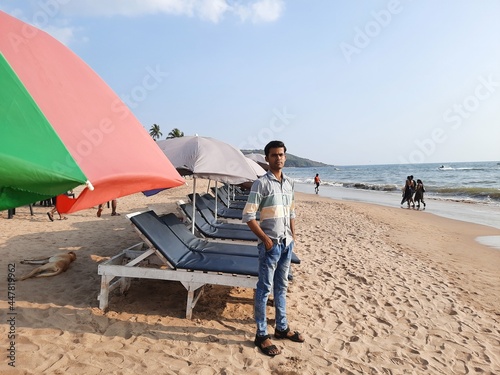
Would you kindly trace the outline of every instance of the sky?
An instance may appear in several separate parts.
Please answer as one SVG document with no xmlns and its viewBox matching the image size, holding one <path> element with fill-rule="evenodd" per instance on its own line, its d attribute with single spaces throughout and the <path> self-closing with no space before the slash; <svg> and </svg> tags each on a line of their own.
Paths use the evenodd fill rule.
<svg viewBox="0 0 500 375">
<path fill-rule="evenodd" d="M 284 141 L 290 154 L 334 165 L 444 163 L 468 161 L 500 161 L 500 1 L 496 0 L 420 0 L 247 0 L 0 0 L 0 9 L 51 34 L 84 60 L 124 101 L 147 130 L 158 123 L 164 138 L 176 127 L 186 134 L 217 138 L 241 149 L 263 149 L 266 143 L 275 139 Z"/>
</svg>

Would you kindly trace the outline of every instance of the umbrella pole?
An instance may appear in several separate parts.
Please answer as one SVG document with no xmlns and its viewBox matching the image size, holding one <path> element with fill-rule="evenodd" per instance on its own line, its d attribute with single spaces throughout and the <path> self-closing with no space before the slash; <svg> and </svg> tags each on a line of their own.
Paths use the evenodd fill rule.
<svg viewBox="0 0 500 375">
<path fill-rule="evenodd" d="M 195 215 L 196 197 L 196 177 L 193 177 L 193 198 L 192 217 L 192 226 L 191 230 L 194 235 L 195 223 Z"/>
<path fill-rule="evenodd" d="M 227 194 L 226 204 L 227 208 L 229 208 L 231 203 L 230 188 L 228 183 L 225 184 L 226 189 L 224 190 L 227 192 L 226 196 Z"/>
<path fill-rule="evenodd" d="M 218 183 L 219 182 L 215 181 L 215 211 L 214 215 L 215 217 L 215 221 L 217 221 L 217 209 L 218 193 Z"/>
</svg>

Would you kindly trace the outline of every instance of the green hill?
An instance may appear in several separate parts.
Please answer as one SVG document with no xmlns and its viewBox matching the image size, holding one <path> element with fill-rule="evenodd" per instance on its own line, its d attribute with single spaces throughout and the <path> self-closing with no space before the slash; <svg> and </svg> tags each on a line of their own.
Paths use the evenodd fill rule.
<svg viewBox="0 0 500 375">
<path fill-rule="evenodd" d="M 286 162 L 286 167 L 321 167 L 330 166 L 330 165 L 323 163 L 300 157 L 294 155 L 287 152 L 286 157 L 287 157 Z M 241 150 L 243 154 L 257 153 L 258 154 L 264 154 L 264 150 L 257 150 Z"/>
</svg>

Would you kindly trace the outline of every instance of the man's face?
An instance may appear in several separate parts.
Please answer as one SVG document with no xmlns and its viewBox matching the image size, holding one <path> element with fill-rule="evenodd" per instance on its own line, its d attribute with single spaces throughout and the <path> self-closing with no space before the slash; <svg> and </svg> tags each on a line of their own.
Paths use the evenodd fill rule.
<svg viewBox="0 0 500 375">
<path fill-rule="evenodd" d="M 267 157 L 266 155 L 266 160 L 269 164 L 271 170 L 281 170 L 284 166 L 286 160 L 286 156 L 285 151 L 283 147 L 279 147 L 277 148 L 271 148 Z"/>
</svg>

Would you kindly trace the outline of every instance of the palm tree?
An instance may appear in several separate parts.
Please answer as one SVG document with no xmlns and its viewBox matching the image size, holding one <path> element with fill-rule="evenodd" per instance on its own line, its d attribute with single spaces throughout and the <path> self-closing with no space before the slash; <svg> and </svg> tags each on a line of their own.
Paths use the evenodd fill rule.
<svg viewBox="0 0 500 375">
<path fill-rule="evenodd" d="M 184 136 L 184 133 L 177 128 L 175 128 L 168 134 L 167 139 L 182 137 Z"/>
<path fill-rule="evenodd" d="M 153 124 L 149 131 L 149 134 L 155 141 L 159 139 L 162 135 L 162 133 L 160 129 L 160 126 L 156 124 Z"/>
</svg>

